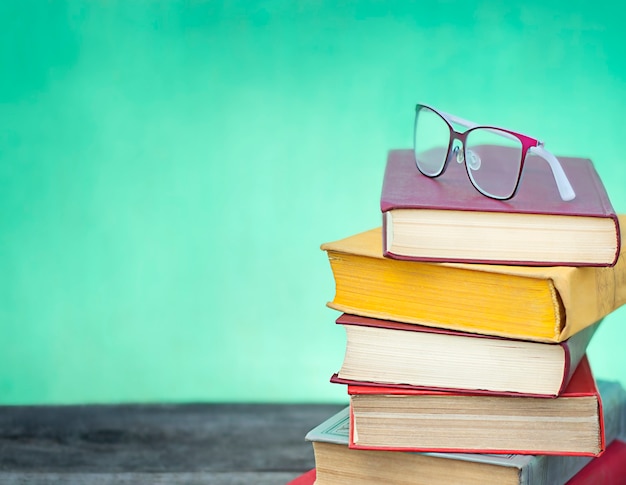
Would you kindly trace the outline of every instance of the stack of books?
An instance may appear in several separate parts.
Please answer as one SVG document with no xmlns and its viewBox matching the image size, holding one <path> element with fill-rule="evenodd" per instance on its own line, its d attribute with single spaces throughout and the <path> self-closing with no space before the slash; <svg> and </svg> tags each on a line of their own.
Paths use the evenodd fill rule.
<svg viewBox="0 0 626 485">
<path fill-rule="evenodd" d="M 585 351 L 604 317 L 626 302 L 626 256 L 622 249 L 620 228 L 626 228 L 626 216 L 616 215 L 603 184 L 589 159 L 568 157 L 559 158 L 577 197 L 569 202 L 561 200 L 542 163 L 527 159 L 523 182 L 514 198 L 504 202 L 483 196 L 472 188 L 461 165 L 452 163 L 444 177 L 432 180 L 416 171 L 413 150 L 389 151 L 381 196 L 382 227 L 322 245 L 328 256 L 335 282 L 335 298 L 327 304 L 341 313 L 336 322 L 347 334 L 344 362 L 330 381 L 346 386 L 350 406 L 306 434 L 312 443 L 316 467 L 291 483 L 296 484 L 546 484 L 619 483 L 626 474 L 626 393 L 619 383 L 595 379 Z"/>
</svg>

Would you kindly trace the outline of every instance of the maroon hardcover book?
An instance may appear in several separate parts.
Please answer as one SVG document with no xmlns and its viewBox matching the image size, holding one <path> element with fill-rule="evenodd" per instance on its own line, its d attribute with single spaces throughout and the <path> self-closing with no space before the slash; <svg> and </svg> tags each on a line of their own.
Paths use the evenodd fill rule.
<svg viewBox="0 0 626 485">
<path fill-rule="evenodd" d="M 565 485 L 626 485 L 626 443 L 619 440 L 614 440 L 607 448 L 603 455 L 593 459 L 578 473 Z"/>
<path fill-rule="evenodd" d="M 398 149 L 389 151 L 380 202 L 383 219 L 383 254 L 390 258 L 425 261 L 447 261 L 548 266 L 611 266 L 616 263 L 621 244 L 618 220 L 605 188 L 591 160 L 577 157 L 558 157 L 576 195 L 572 201 L 562 201 L 548 164 L 537 156 L 527 157 L 518 192 L 512 199 L 504 201 L 493 199 L 480 194 L 471 184 L 463 165 L 450 162 L 446 171 L 437 178 L 426 177 L 416 169 L 413 151 L 409 149 Z"/>
<path fill-rule="evenodd" d="M 468 333 L 440 328 L 382 320 L 346 314 L 342 314 L 335 322 L 345 327 L 347 334 L 347 343 L 342 369 L 331 377 L 331 382 L 340 384 L 398 388 L 403 389 L 422 389 L 471 392 L 477 394 L 555 397 L 561 394 L 571 379 L 601 321 L 582 330 L 563 342 L 557 343 L 534 342 Z M 527 382 L 521 383 L 516 382 L 516 374 Z M 444 361 L 445 366 L 438 362 L 438 358 Z"/>
</svg>

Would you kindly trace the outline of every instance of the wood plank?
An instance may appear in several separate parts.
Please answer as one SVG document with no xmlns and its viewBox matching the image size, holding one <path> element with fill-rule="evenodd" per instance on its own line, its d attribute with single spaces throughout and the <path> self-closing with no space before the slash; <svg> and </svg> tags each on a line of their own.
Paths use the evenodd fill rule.
<svg viewBox="0 0 626 485">
<path fill-rule="evenodd" d="M 276 484 L 284 483 L 314 466 L 312 446 L 303 439 L 306 432 L 340 409 L 343 405 L 231 404 L 151 404 L 147 405 L 34 406 L 0 406 L 0 483 L 77 483 L 92 484 L 125 483 L 210 483 L 232 485 L 241 483 Z"/>
<path fill-rule="evenodd" d="M 69 473 L 0 472 L 0 484 L 55 485 L 190 485 L 283 485 L 296 477 L 300 473 L 272 472 L 227 472 L 219 473 L 205 472 L 183 473 Z"/>
</svg>

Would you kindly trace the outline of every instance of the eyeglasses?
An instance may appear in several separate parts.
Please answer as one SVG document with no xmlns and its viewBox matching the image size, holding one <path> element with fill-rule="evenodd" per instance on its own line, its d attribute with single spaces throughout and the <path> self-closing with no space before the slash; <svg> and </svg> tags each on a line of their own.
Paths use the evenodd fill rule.
<svg viewBox="0 0 626 485">
<path fill-rule="evenodd" d="M 437 177 L 444 173 L 451 159 L 455 158 L 458 163 L 465 163 L 467 173 L 472 184 L 479 192 L 488 197 L 501 200 L 507 200 L 514 196 L 518 188 L 527 153 L 538 155 L 549 164 L 562 200 L 567 201 L 575 199 L 575 193 L 557 158 L 543 147 L 543 143 L 534 138 L 498 127 L 480 125 L 437 110 L 427 105 L 417 104 L 414 128 L 414 152 L 417 167 L 422 174 L 432 178 Z M 456 131 L 452 125 L 458 125 L 466 130 Z"/>
</svg>

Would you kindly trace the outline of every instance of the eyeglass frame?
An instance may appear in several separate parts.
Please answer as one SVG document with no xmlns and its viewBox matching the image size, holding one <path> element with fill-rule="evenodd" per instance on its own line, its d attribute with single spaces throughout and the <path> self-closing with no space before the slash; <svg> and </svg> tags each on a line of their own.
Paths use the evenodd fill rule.
<svg viewBox="0 0 626 485">
<path fill-rule="evenodd" d="M 546 149 L 543 142 L 535 138 L 497 126 L 480 125 L 451 114 L 436 109 L 429 105 L 416 103 L 413 136 L 413 151 L 415 156 L 416 132 L 419 110 L 425 108 L 435 113 L 447 124 L 450 131 L 450 138 L 445 159 L 440 171 L 433 175 L 428 174 L 421 170 L 416 158 L 416 165 L 420 173 L 430 178 L 440 177 L 445 171 L 452 156 L 456 151 L 453 147 L 455 140 L 459 141 L 463 148 L 463 159 L 469 179 L 473 187 L 484 196 L 498 200 L 508 200 L 515 196 L 520 183 L 526 157 L 529 152 L 538 156 L 548 163 L 557 186 L 562 201 L 569 201 L 574 199 L 576 195 L 561 165 L 556 156 Z M 498 197 L 488 193 L 475 184 L 467 166 L 466 141 L 468 134 L 476 129 L 496 130 L 504 135 L 509 135 L 519 140 L 522 145 L 521 159 L 515 187 L 510 196 L 506 197 Z M 462 132 L 455 130 L 452 123 L 462 126 L 469 129 Z"/>
</svg>

